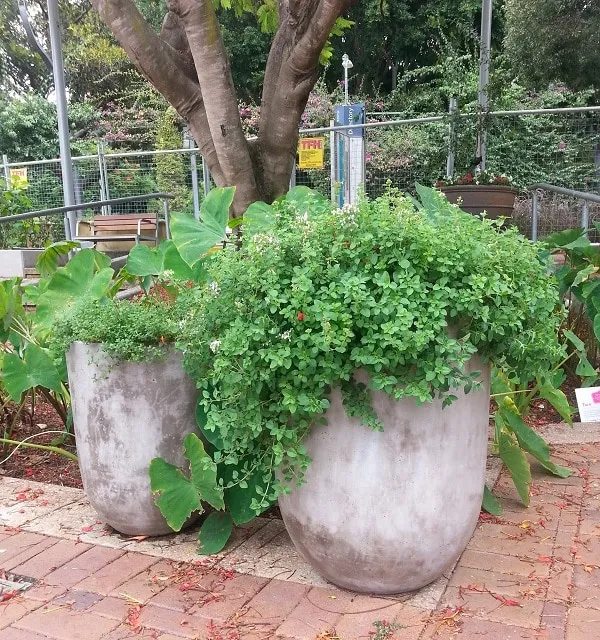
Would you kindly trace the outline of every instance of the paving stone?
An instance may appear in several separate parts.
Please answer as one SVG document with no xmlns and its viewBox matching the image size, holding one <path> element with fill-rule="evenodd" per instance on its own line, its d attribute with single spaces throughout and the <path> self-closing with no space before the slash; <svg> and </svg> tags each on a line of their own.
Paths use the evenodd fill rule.
<svg viewBox="0 0 600 640">
<path fill-rule="evenodd" d="M 48 575 L 44 578 L 45 584 L 70 587 L 82 581 L 88 576 L 100 570 L 108 564 L 113 562 L 123 555 L 123 551 L 116 550 L 102 547 L 93 547 Z"/>
<path fill-rule="evenodd" d="M 49 604 L 49 608 L 56 606 L 63 606 L 68 608 L 73 611 L 85 611 L 101 600 L 102 596 L 96 593 L 94 593 L 77 589 L 71 589 L 66 593 L 58 597 Z"/>
<path fill-rule="evenodd" d="M 66 607 L 55 606 L 49 604 L 21 618 L 15 625 L 19 628 L 35 632 L 57 640 L 98 640 L 118 625 L 115 621 L 100 617 L 84 611 L 72 611 Z"/>
<path fill-rule="evenodd" d="M 233 579 L 229 579 L 222 582 L 216 582 L 212 588 L 212 593 L 217 597 L 195 605 L 189 610 L 190 614 L 211 620 L 224 621 L 241 609 L 269 582 L 265 579 L 253 576 L 238 574 Z"/>
<path fill-rule="evenodd" d="M 108 595 L 119 586 L 157 562 L 155 557 L 131 553 L 126 553 L 88 576 L 75 586 L 79 589 L 91 591 L 104 595 Z"/>
<path fill-rule="evenodd" d="M 272 580 L 245 605 L 242 618 L 247 621 L 250 620 L 259 620 L 267 622 L 272 621 L 279 623 L 293 610 L 302 598 L 309 590 L 308 586 L 286 581 Z"/>
<path fill-rule="evenodd" d="M 600 610 L 600 568 L 588 566 L 588 571 L 585 570 L 585 566 L 574 566 L 573 578 L 572 599 L 573 603 L 580 607 L 585 608 Z"/>
<path fill-rule="evenodd" d="M 49 602 L 66 592 L 66 587 L 60 586 L 55 586 L 47 585 L 42 582 L 41 583 L 37 583 L 32 587 L 23 593 L 24 598 L 33 600 L 44 603 Z"/>
<path fill-rule="evenodd" d="M 124 597 L 144 604 L 167 587 L 168 582 L 157 579 L 171 574 L 173 570 L 173 566 L 171 562 L 165 561 L 161 562 L 157 562 L 129 580 L 123 583 L 111 591 L 110 595 L 117 597 Z"/>
<path fill-rule="evenodd" d="M 3 540 L 0 546 L 0 567 L 9 570 L 27 561 L 43 551 L 51 547 L 58 542 L 55 538 L 45 537 L 34 533 L 22 532 Z"/>
<path fill-rule="evenodd" d="M 600 536 L 600 512 L 586 509 L 581 512 L 580 536 Z"/>
<path fill-rule="evenodd" d="M 480 618 L 461 616 L 459 628 L 453 627 L 432 619 L 420 640 L 512 640 L 539 640 L 543 638 L 537 630 L 484 620 Z"/>
<path fill-rule="evenodd" d="M 199 617 L 148 604 L 142 608 L 139 619 L 140 624 L 146 628 L 160 631 L 180 637 L 193 638 L 193 640 L 208 640 L 207 633 L 207 620 Z"/>
<path fill-rule="evenodd" d="M 394 603 L 390 606 L 377 609 L 377 598 L 370 598 L 371 604 L 371 610 L 363 613 L 345 613 L 335 626 L 335 630 L 338 636 L 344 640 L 363 640 L 369 637 L 369 633 L 374 633 L 377 629 L 374 623 L 384 621 L 390 623 L 389 629 L 393 631 L 393 640 L 412 640 L 418 638 L 428 621 L 431 613 L 400 603 Z"/>
<path fill-rule="evenodd" d="M 561 605 L 549 602 L 545 602 L 543 608 L 541 620 L 542 625 L 546 628 L 555 628 L 563 631 L 565 630 L 567 614 L 568 609 L 565 605 Z"/>
<path fill-rule="evenodd" d="M 587 609 L 575 606 L 570 609 L 567 617 L 566 640 L 594 640 L 599 637 L 600 621 L 600 613 L 595 610 Z"/>
<path fill-rule="evenodd" d="M 340 613 L 333 613 L 322 609 L 314 605 L 305 596 L 287 618 L 276 630 L 276 637 L 289 638 L 295 640 L 314 640 L 318 634 L 335 628 L 336 625 L 342 617 Z"/>
<path fill-rule="evenodd" d="M 462 554 L 459 565 L 462 567 L 466 567 L 522 576 L 527 576 L 534 572 L 538 576 L 547 576 L 549 572 L 549 564 L 537 561 L 540 554 L 522 558 L 507 555 L 503 555 L 478 551 L 472 551 L 468 549 Z M 547 550 L 552 551 L 550 546 Z"/>
<path fill-rule="evenodd" d="M 535 580 L 521 576 L 470 568 L 459 565 L 454 572 L 449 581 L 449 586 L 460 587 L 466 588 L 470 585 L 475 585 L 480 588 L 486 587 L 493 592 L 515 599 L 519 598 L 523 589 L 528 590 L 537 585 Z"/>
<path fill-rule="evenodd" d="M 12 627 L 10 627 L 0 631 L 0 640 L 42 640 L 47 639 L 47 635 L 40 635 L 32 632 L 19 629 Z"/>
<path fill-rule="evenodd" d="M 37 601 L 24 599 L 23 597 L 16 597 L 0 605 L 0 629 L 3 629 L 14 623 L 32 611 L 43 605 Z"/>
<path fill-rule="evenodd" d="M 92 547 L 88 545 L 82 544 L 67 540 L 59 540 L 51 547 L 38 554 L 24 563 L 14 567 L 15 573 L 36 578 L 42 578 Z"/>
<path fill-rule="evenodd" d="M 540 555 L 551 555 L 554 538 L 537 535 L 527 535 L 524 530 L 517 527 L 516 528 L 524 538 L 519 540 L 485 535 L 475 535 L 471 540 L 467 548 L 468 551 L 479 551 L 494 554 L 528 557 L 535 558 Z"/>
<path fill-rule="evenodd" d="M 455 587 L 449 587 L 443 597 L 441 606 L 463 607 L 466 615 L 496 622 L 536 629 L 540 624 L 544 603 L 539 600 L 520 598 L 514 600 L 519 606 L 504 605 L 498 598 L 489 593 L 483 593 L 471 591 L 463 591 Z"/>
<path fill-rule="evenodd" d="M 573 566 L 569 564 L 562 564 L 556 563 L 552 568 L 548 582 L 547 599 L 552 602 L 563 603 L 570 602 L 572 590 L 572 586 Z"/>
<path fill-rule="evenodd" d="M 596 536 L 580 536 L 578 542 L 574 543 L 577 549 L 577 553 L 574 558 L 574 563 L 591 566 L 600 566 L 600 537 Z"/>
<path fill-rule="evenodd" d="M 120 621 L 124 621 L 126 619 L 130 609 L 136 606 L 136 602 L 128 601 L 124 598 L 106 596 L 95 603 L 90 607 L 90 612 L 101 616 Z"/>
</svg>

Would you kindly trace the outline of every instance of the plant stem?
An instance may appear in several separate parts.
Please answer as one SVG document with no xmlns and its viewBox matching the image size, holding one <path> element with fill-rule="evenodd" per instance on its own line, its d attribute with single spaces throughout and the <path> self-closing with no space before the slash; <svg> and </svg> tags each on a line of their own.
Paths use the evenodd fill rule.
<svg viewBox="0 0 600 640">
<path fill-rule="evenodd" d="M 76 462 L 78 460 L 76 455 L 58 447 L 49 446 L 30 443 L 26 443 L 21 441 L 17 441 L 4 438 L 0 438 L 0 442 L 13 445 L 39 449 L 48 451 L 62 455 Z"/>
</svg>

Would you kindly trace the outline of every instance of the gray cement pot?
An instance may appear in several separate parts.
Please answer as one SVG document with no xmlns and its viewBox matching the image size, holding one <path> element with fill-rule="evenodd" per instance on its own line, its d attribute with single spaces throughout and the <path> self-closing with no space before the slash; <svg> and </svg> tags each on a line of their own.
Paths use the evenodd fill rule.
<svg viewBox="0 0 600 640">
<path fill-rule="evenodd" d="M 480 512 L 486 464 L 489 403 L 489 368 L 474 357 L 468 368 L 483 371 L 484 388 L 466 395 L 455 392 L 459 399 L 442 411 L 440 401 L 419 407 L 410 399 L 396 401 L 381 392 L 372 392 L 373 405 L 384 424 L 384 432 L 374 432 L 345 414 L 339 391 L 334 391 L 326 417 L 329 425 L 314 427 L 305 442 L 311 462 L 306 475 L 306 483 L 279 499 L 280 509 L 287 529 L 297 549 L 317 571 L 334 584 L 356 591 L 389 594 L 411 591 L 434 581 L 450 568 L 465 548 L 474 530 Z"/>
<path fill-rule="evenodd" d="M 183 439 L 189 433 L 197 430 L 195 416 L 197 389 L 183 370 L 180 354 L 171 351 L 166 359 L 154 362 L 121 362 L 110 359 L 99 345 L 75 342 L 66 356 L 79 463 L 85 493 L 102 520 L 121 533 L 132 535 L 160 535 L 172 532 L 154 502 L 150 488 L 148 467 L 152 458 L 159 456 L 178 466 L 184 466 Z"/>
</svg>

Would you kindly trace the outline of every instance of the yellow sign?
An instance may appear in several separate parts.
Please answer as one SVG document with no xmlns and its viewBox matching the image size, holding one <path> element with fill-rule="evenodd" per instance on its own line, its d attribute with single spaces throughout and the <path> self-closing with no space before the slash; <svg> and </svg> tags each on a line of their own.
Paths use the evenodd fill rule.
<svg viewBox="0 0 600 640">
<path fill-rule="evenodd" d="M 14 186 L 18 185 L 20 188 L 24 188 L 28 186 L 27 173 L 27 167 L 21 168 L 9 168 L 11 179 L 11 185 Z"/>
<path fill-rule="evenodd" d="M 324 169 L 324 156 L 325 138 L 321 137 L 322 138 L 300 138 L 298 150 L 299 157 L 298 168 L 303 169 Z"/>
</svg>

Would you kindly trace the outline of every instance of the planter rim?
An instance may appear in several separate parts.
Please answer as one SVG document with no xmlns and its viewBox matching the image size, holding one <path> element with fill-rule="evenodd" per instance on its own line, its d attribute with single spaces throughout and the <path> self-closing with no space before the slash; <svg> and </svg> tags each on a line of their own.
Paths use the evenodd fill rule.
<svg viewBox="0 0 600 640">
<path fill-rule="evenodd" d="M 440 187 L 440 191 L 444 192 L 449 191 L 465 191 L 463 190 L 474 191 L 478 190 L 481 191 L 498 191 L 511 192 L 515 194 L 519 194 L 519 190 L 512 186 L 506 185 L 479 185 L 469 184 L 467 185 L 451 185 Z"/>
</svg>

